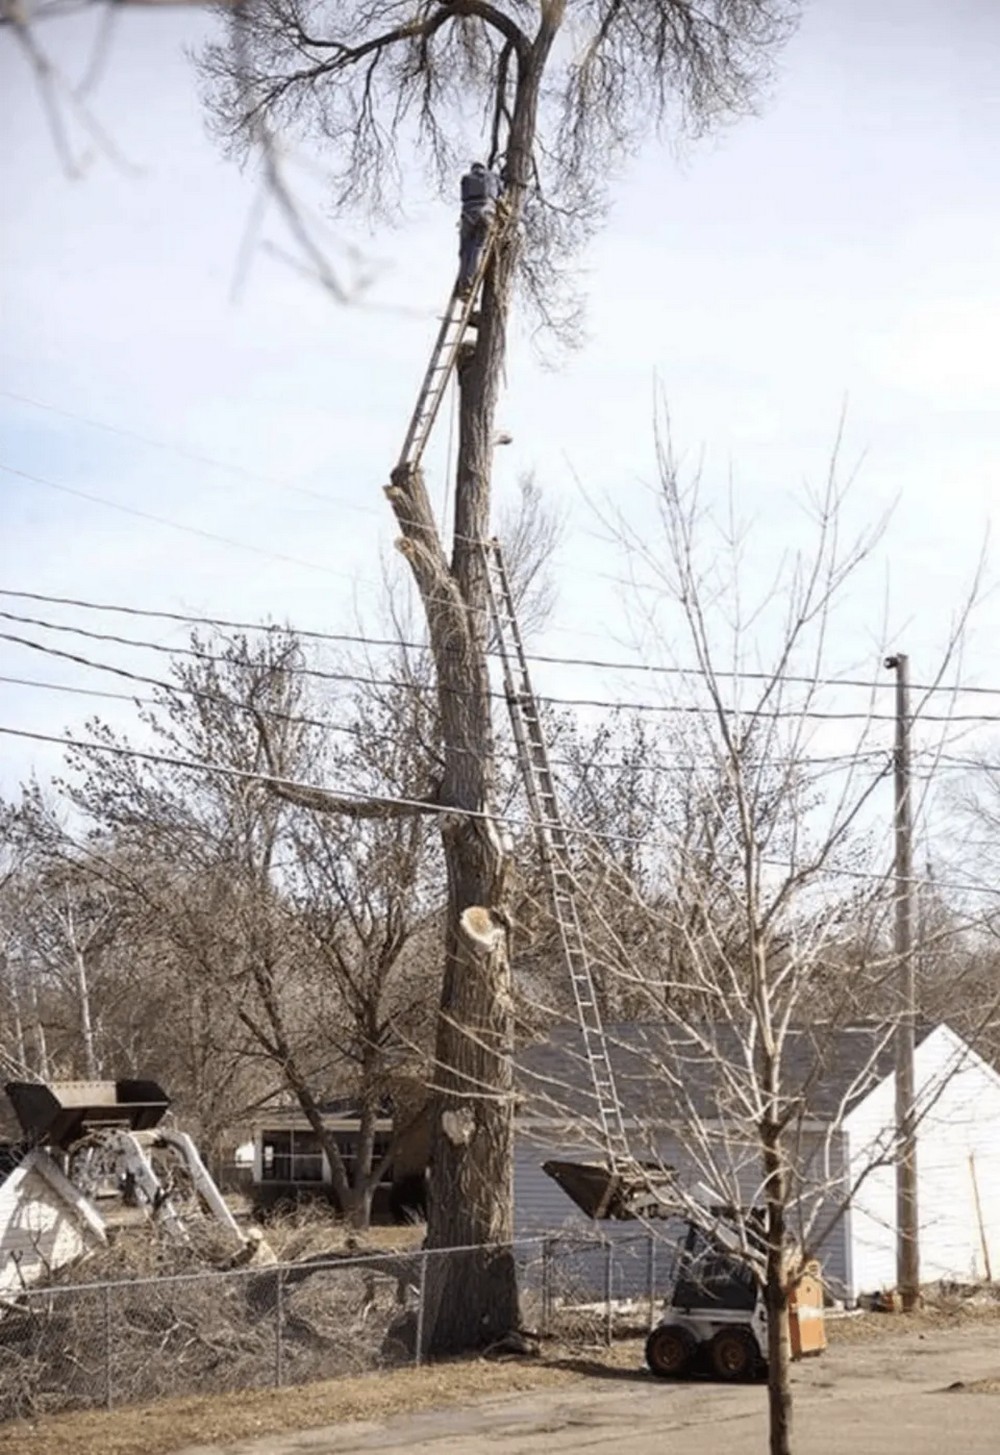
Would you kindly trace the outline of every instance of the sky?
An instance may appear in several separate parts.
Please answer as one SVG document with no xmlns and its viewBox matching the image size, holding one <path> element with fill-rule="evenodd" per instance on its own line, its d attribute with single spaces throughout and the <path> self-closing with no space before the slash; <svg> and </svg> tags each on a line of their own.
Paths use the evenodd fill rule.
<svg viewBox="0 0 1000 1455">
<path fill-rule="evenodd" d="M 661 613 L 648 565 L 626 552 L 609 524 L 619 512 L 654 560 L 661 549 L 653 412 L 666 410 L 683 470 L 701 470 L 704 506 L 750 526 L 742 569 L 748 600 L 810 535 L 809 490 L 823 482 L 842 416 L 841 472 L 855 477 L 844 513 L 844 538 L 893 509 L 884 535 L 847 591 L 829 636 L 828 670 L 878 677 L 885 649 L 908 651 L 918 680 L 933 674 L 989 534 L 1000 465 L 1000 158 L 1000 14 L 990 0 L 812 0 L 759 115 L 683 149 L 650 143 L 615 182 L 608 222 L 581 262 L 588 331 L 582 348 L 552 366 L 516 319 L 498 423 L 514 440 L 496 455 L 499 499 L 529 470 L 566 523 L 554 567 L 557 607 L 534 647 L 550 656 L 689 663 L 677 614 Z M 381 491 L 399 449 L 456 262 L 453 209 L 410 183 L 405 217 L 393 228 L 328 218 L 335 248 L 349 241 L 377 266 L 361 305 L 342 308 L 273 251 L 290 247 L 280 219 L 268 212 L 246 267 L 237 266 L 259 182 L 225 158 L 207 132 L 190 57 L 217 22 L 192 10 L 120 12 L 107 65 L 89 106 L 128 165 L 114 165 L 72 121 L 72 143 L 87 165 L 75 180 L 61 170 L 33 79 L 7 34 L 0 33 L 0 90 L 9 117 L 0 164 L 0 294 L 0 588 L 348 633 L 384 626 L 384 579 L 394 564 L 392 517 Z M 130 707 L 0 681 L 0 724 L 40 732 L 77 731 L 93 710 L 124 724 Z M 626 701 L 667 691 L 658 682 L 617 670 L 538 664 L 535 685 L 544 694 Z M 1000 687 L 996 571 L 990 561 L 956 674 L 964 684 Z M 75 686 L 119 688 L 113 680 L 0 639 L 0 675 Z M 96 15 L 48 21 L 42 38 L 68 77 L 84 73 Z M 4 739 L 0 792 L 58 765 L 59 750 Z M 5 598 L 0 610 L 122 632 L 122 620 Z M 443 506 L 451 446 L 447 404 L 428 458 L 428 487 Z M 781 596 L 749 634 L 749 661 L 768 659 Z M 291 164 L 305 195 L 322 208 L 325 194 L 301 148 Z M 184 627 L 149 621 L 121 633 L 181 644 Z M 101 658 L 150 671 L 149 655 L 104 646 Z M 958 708 L 1000 717 L 1000 696 L 958 699 Z M 848 727 L 820 728 L 819 746 L 843 746 Z M 76 651 L 72 642 L 34 628 L 33 637 Z M 858 701 L 834 689 L 826 699 L 834 708 Z M 891 677 L 886 673 L 880 710 L 891 711 Z"/>
</svg>

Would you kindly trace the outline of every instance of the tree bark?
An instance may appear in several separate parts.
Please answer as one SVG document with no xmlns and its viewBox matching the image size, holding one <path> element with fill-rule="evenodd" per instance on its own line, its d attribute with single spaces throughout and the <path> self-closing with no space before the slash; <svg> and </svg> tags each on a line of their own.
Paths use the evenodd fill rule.
<svg viewBox="0 0 1000 1455">
<path fill-rule="evenodd" d="M 436 671 L 445 763 L 440 803 L 462 811 L 442 818 L 442 840 L 449 885 L 444 972 L 436 1038 L 435 1097 L 429 1185 L 428 1248 L 467 1248 L 468 1252 L 431 1260 L 425 1325 L 428 1355 L 444 1355 L 488 1345 L 519 1324 L 516 1271 L 510 1243 L 513 1235 L 513 1033 L 511 968 L 506 934 L 489 948 L 472 940 L 461 928 L 462 914 L 472 906 L 485 907 L 501 926 L 510 919 L 509 854 L 493 816 L 494 756 L 487 649 L 489 626 L 485 563 L 481 546 L 490 534 L 490 492 L 496 400 L 505 356 L 506 332 L 516 259 L 517 223 L 530 180 L 539 84 L 562 12 L 554 5 L 526 59 L 520 59 L 505 166 L 509 222 L 496 248 L 484 282 L 476 342 L 459 367 L 460 404 L 453 553 L 449 569 L 419 472 L 395 471 L 388 494 L 403 531 L 401 548 L 409 560 L 424 601 Z"/>
<path fill-rule="evenodd" d="M 767 1312 L 768 1364 L 769 1455 L 792 1455 L 792 1425 L 793 1405 L 790 1373 L 791 1353 L 789 1323 L 789 1304 L 785 1260 L 786 1203 L 787 1183 L 781 1144 L 781 1132 L 775 1124 L 766 1123 L 762 1132 L 762 1146 L 765 1180 L 768 1245 L 765 1290 Z"/>
<path fill-rule="evenodd" d="M 374 1091 L 374 1067 L 372 1054 L 366 1053 L 363 1058 L 358 1131 L 350 1204 L 345 1210 L 346 1220 L 352 1228 L 361 1231 L 366 1230 L 370 1224 L 375 1185 L 373 1180 L 374 1162 L 375 1132 L 379 1108 L 377 1095 Z"/>
</svg>

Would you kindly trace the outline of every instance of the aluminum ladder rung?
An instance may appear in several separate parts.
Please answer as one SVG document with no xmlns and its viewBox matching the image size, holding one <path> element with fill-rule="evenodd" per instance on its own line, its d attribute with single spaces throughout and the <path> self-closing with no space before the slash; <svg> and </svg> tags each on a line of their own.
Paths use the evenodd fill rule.
<svg viewBox="0 0 1000 1455">
<path fill-rule="evenodd" d="M 465 298 L 459 296 L 457 279 L 450 296 L 423 379 L 396 468 L 414 470 L 418 467 L 438 413 L 445 389 L 453 371 L 476 304 L 476 300 L 502 228 L 493 227 L 483 247 L 476 274 Z"/>
<path fill-rule="evenodd" d="M 553 910 L 577 1012 L 606 1151 L 612 1167 L 628 1158 L 628 1142 L 589 957 L 577 909 L 575 880 L 571 865 L 568 836 L 560 815 L 558 795 L 549 760 L 545 734 L 532 685 L 510 585 L 499 543 L 494 541 L 482 547 L 491 617 L 503 672 L 504 687 L 519 764 L 549 882 Z"/>
</svg>

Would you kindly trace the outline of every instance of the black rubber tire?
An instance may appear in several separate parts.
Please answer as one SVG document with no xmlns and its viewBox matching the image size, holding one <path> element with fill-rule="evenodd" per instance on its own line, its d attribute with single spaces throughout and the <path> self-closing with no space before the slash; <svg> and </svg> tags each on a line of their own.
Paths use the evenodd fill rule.
<svg viewBox="0 0 1000 1455">
<path fill-rule="evenodd" d="M 759 1359 L 759 1352 L 753 1336 L 745 1329 L 738 1327 L 720 1329 L 708 1344 L 708 1355 L 711 1368 L 716 1377 L 727 1382 L 736 1382 L 750 1380 L 756 1376 Z"/>
<path fill-rule="evenodd" d="M 646 1342 L 645 1355 L 649 1369 L 657 1378 L 676 1379 L 684 1377 L 690 1370 L 696 1350 L 696 1342 L 689 1331 L 677 1325 L 666 1324 L 657 1327 L 650 1334 Z"/>
</svg>

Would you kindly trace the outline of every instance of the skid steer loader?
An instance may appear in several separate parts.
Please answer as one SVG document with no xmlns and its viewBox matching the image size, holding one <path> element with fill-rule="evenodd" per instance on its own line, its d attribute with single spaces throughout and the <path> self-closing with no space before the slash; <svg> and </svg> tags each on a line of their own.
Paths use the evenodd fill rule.
<svg viewBox="0 0 1000 1455">
<path fill-rule="evenodd" d="M 115 1081 L 11 1082 L 4 1089 L 24 1133 L 16 1161 L 0 1188 L 0 1295 L 15 1293 L 107 1242 L 109 1230 L 130 1224 L 153 1225 L 180 1244 L 188 1242 L 196 1222 L 205 1215 L 222 1233 L 229 1264 L 273 1261 L 273 1256 L 256 1230 L 244 1235 L 188 1133 L 160 1126 L 171 1100 L 155 1081 L 128 1079 Z"/>
<path fill-rule="evenodd" d="M 699 1370 L 729 1381 L 755 1378 L 767 1368 L 767 1315 L 761 1283 L 753 1266 L 741 1252 L 738 1236 L 718 1223 L 710 1231 L 692 1219 L 687 1221 L 678 1254 L 672 1289 L 660 1323 L 651 1331 L 646 1344 L 646 1361 L 654 1376 L 677 1379 Z"/>
<path fill-rule="evenodd" d="M 649 1370 L 659 1378 L 680 1378 L 699 1371 L 726 1381 L 741 1381 L 766 1376 L 768 1363 L 768 1318 L 764 1287 L 758 1269 L 766 1251 L 762 1227 L 752 1214 L 742 1219 L 743 1238 L 724 1209 L 705 1205 L 705 1217 L 688 1216 L 678 1252 L 672 1288 L 660 1321 L 647 1338 L 645 1353 Z M 826 1343 L 823 1319 L 823 1290 L 817 1265 L 811 1264 L 791 1278 L 788 1286 L 791 1351 L 793 1359 L 821 1352 Z"/>
<path fill-rule="evenodd" d="M 762 1376 L 767 1369 L 767 1314 L 763 1285 L 756 1269 L 762 1265 L 766 1249 L 762 1219 L 752 1211 L 741 1213 L 721 1205 L 703 1183 L 681 1195 L 671 1168 L 636 1162 L 630 1174 L 596 1163 L 548 1161 L 542 1167 L 587 1216 L 596 1220 L 670 1220 L 680 1225 L 672 1285 L 661 1320 L 646 1339 L 646 1361 L 652 1373 L 660 1378 L 681 1378 L 700 1371 L 731 1382 Z M 789 1285 L 790 1325 L 793 1358 L 818 1352 L 825 1346 L 822 1287 L 815 1264 Z"/>
</svg>

